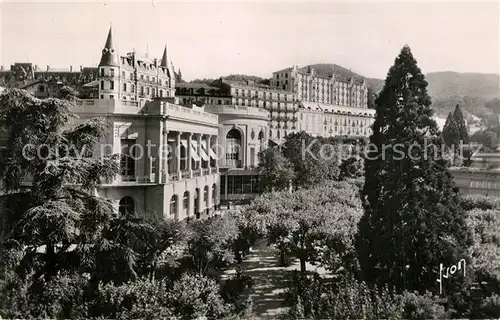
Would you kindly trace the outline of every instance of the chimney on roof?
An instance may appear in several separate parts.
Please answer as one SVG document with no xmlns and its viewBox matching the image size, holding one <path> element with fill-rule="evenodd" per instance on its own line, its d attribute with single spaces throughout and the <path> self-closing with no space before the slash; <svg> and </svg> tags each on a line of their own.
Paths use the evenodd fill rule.
<svg viewBox="0 0 500 320">
<path fill-rule="evenodd" d="M 83 70 L 83 68 L 81 64 L 80 66 L 80 72 L 84 71 Z"/>
<path fill-rule="evenodd" d="M 70 65 L 70 72 L 72 72 L 72 65 Z"/>
<path fill-rule="evenodd" d="M 4 71 L 4 67 L 2 64 L 0 67 L 0 71 Z"/>
<path fill-rule="evenodd" d="M 47 73 L 50 69 L 50 67 L 48 64 L 46 67 L 46 68 Z"/>
</svg>

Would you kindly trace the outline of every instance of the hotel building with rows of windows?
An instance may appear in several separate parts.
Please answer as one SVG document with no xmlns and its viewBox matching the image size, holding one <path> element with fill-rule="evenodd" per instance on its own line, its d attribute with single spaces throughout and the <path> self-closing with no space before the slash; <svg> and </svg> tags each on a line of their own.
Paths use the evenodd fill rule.
<svg viewBox="0 0 500 320">
<path fill-rule="evenodd" d="M 375 110 L 368 108 L 368 87 L 365 79 L 351 75 L 347 77 L 335 72 L 335 68 L 329 72 L 318 73 L 314 67 L 308 66 L 301 68 L 294 66 L 273 73 L 271 81 L 272 85 L 294 93 L 298 102 L 298 108 L 299 112 L 297 130 L 306 132 L 314 136 L 332 137 L 336 136 L 353 137 L 368 137 L 371 133 L 371 126 L 374 120 Z"/>
<path fill-rule="evenodd" d="M 100 60 L 97 79 L 98 91 L 98 99 L 85 99 L 78 101 L 73 110 L 79 117 L 78 121 L 99 117 L 104 117 L 109 125 L 107 130 L 98 151 L 101 155 L 120 154 L 120 174 L 112 181 L 107 181 L 99 187 L 97 194 L 112 200 L 119 212 L 146 215 L 160 215 L 169 219 L 203 218 L 212 214 L 219 204 L 220 183 L 217 150 L 219 127 L 218 115 L 206 112 L 201 108 L 187 108 L 179 105 L 175 95 L 175 77 L 172 64 L 168 60 L 166 47 L 162 59 L 148 59 L 133 52 L 121 57 L 116 51 L 110 29 Z"/>
</svg>

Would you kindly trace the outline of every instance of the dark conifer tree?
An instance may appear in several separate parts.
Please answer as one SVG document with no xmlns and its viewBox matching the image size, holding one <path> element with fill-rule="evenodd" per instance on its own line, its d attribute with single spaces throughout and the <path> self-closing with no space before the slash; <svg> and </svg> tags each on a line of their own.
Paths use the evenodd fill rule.
<svg viewBox="0 0 500 320">
<path fill-rule="evenodd" d="M 453 117 L 457 126 L 458 136 L 458 142 L 462 141 L 464 143 L 462 144 L 467 144 L 469 139 L 467 127 L 461 110 L 459 105 L 457 104 L 453 114 Z"/>
<path fill-rule="evenodd" d="M 454 117 L 452 113 L 450 112 L 446 120 L 445 124 L 443 128 L 443 138 L 446 145 L 450 147 L 459 145 L 459 140 L 460 142 L 458 127 Z"/>
<path fill-rule="evenodd" d="M 372 145 L 365 156 L 365 183 L 361 193 L 365 212 L 359 224 L 359 233 L 356 240 L 356 245 L 362 273 L 366 281 L 383 286 L 388 285 L 390 289 L 399 292 L 405 289 L 422 291 L 429 290 L 436 292 L 438 288 L 439 267 L 441 262 L 445 266 L 451 266 L 466 257 L 465 252 L 470 238 L 465 222 L 465 212 L 458 206 L 459 196 L 451 175 L 446 169 L 446 162 L 440 155 L 442 142 L 436 123 L 432 118 L 431 100 L 427 92 L 427 83 L 413 56 L 409 47 L 405 45 L 388 73 L 384 87 L 376 100 L 376 116 L 370 141 Z M 448 290 L 464 279 L 445 279 L 444 285 Z M 400 150 L 404 150 L 403 157 Z"/>
</svg>

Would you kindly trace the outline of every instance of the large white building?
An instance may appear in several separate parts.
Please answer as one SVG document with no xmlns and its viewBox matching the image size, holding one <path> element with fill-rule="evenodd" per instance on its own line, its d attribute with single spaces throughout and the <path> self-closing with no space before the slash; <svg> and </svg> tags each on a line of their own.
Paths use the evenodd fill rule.
<svg viewBox="0 0 500 320">
<path fill-rule="evenodd" d="M 193 217 L 201 218 L 211 214 L 219 203 L 220 182 L 217 151 L 219 128 L 219 120 L 217 115 L 194 109 L 181 106 L 175 103 L 175 77 L 165 49 L 162 59 L 148 59 L 138 57 L 134 52 L 120 57 L 115 49 L 110 29 L 98 68 L 99 99 L 91 99 L 81 100 L 73 110 L 79 117 L 79 121 L 97 117 L 104 117 L 108 124 L 108 129 L 96 152 L 103 154 L 121 154 L 120 173 L 114 181 L 108 181 L 99 187 L 98 194 L 113 201 L 120 212 L 149 215 L 157 215 L 178 220 Z"/>
<path fill-rule="evenodd" d="M 368 108 L 368 87 L 365 79 L 352 76 L 347 78 L 335 72 L 335 69 L 327 73 L 318 73 L 314 67 L 309 66 L 301 68 L 295 66 L 274 72 L 271 82 L 275 86 L 294 93 L 298 102 L 298 121 L 297 130 L 306 132 L 314 136 L 332 137 L 336 136 L 359 137 L 368 137 L 371 133 L 371 126 L 374 120 L 375 110 Z"/>
</svg>

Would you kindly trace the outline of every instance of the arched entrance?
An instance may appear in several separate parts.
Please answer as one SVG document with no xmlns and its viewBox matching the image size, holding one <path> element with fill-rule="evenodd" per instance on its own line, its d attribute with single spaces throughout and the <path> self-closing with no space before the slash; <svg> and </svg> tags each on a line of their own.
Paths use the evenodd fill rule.
<svg viewBox="0 0 500 320">
<path fill-rule="evenodd" d="M 198 188 L 195 189 L 194 198 L 194 214 L 195 214 L 197 219 L 201 218 L 200 217 L 200 189 Z"/>
<path fill-rule="evenodd" d="M 226 136 L 226 166 L 234 168 L 242 168 L 242 163 L 241 159 L 242 157 L 242 148 L 241 150 L 242 143 L 242 139 L 240 131 L 236 129 L 231 129 Z"/>
<path fill-rule="evenodd" d="M 119 213 L 123 215 L 134 215 L 135 213 L 135 202 L 133 198 L 128 196 L 124 197 L 119 201 Z"/>
</svg>

